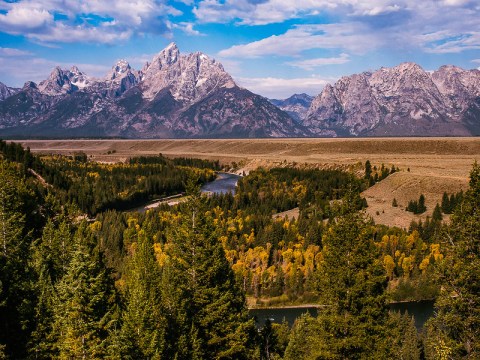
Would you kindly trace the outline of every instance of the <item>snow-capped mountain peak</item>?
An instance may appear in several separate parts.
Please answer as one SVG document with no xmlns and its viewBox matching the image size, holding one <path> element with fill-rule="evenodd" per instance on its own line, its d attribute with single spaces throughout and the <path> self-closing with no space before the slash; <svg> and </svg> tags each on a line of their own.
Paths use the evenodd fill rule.
<svg viewBox="0 0 480 360">
<path fill-rule="evenodd" d="M 6 86 L 6 85 L 1 82 L 0 83 L 0 101 L 2 101 L 11 96 L 17 93 L 20 89 L 11 88 Z"/>
<path fill-rule="evenodd" d="M 76 86 L 77 88 L 82 89 L 83 89 L 89 86 L 93 83 L 93 81 L 88 75 L 81 71 L 76 65 L 72 66 L 69 72 L 68 76 L 72 84 Z"/>
<path fill-rule="evenodd" d="M 204 96 L 217 87 L 225 87 L 230 88 L 236 85 L 230 75 L 226 73 L 222 65 L 201 52 L 194 53 L 185 55 L 181 55 L 176 43 L 171 43 L 164 49 L 157 54 L 150 63 L 147 63 L 142 71 L 142 82 L 143 96 L 148 99 L 153 99 L 159 91 L 167 87 L 171 88 L 171 93 L 176 100 L 189 102 Z"/>
<path fill-rule="evenodd" d="M 148 70 L 152 69 L 153 71 L 162 69 L 164 66 L 168 66 L 177 62 L 180 56 L 180 52 L 176 44 L 177 43 L 172 42 L 155 56 L 150 64 L 147 69 Z"/>
<path fill-rule="evenodd" d="M 202 52 L 182 55 L 174 42 L 161 51 L 140 71 L 133 70 L 125 60 L 116 63 L 105 78 L 92 79 L 88 86 L 82 87 L 80 80 L 84 75 L 77 67 L 66 71 L 56 67 L 48 79 L 41 82 L 38 91 L 33 83 L 20 91 L 18 98 L 0 102 L 0 129 L 4 132 L 41 135 L 61 134 L 84 136 L 167 137 L 231 137 L 286 136 L 290 134 L 301 136 L 306 134 L 303 127 L 295 125 L 290 117 L 263 98 L 237 86 L 221 64 Z M 22 111 L 18 111 L 18 99 L 22 99 Z"/>
<path fill-rule="evenodd" d="M 108 80 L 112 80 L 116 78 L 121 77 L 126 73 L 132 69 L 130 65 L 126 60 L 122 59 L 121 59 L 114 65 L 113 66 L 107 77 Z"/>
<path fill-rule="evenodd" d="M 38 84 L 38 88 L 41 93 L 48 95 L 55 96 L 73 92 L 77 89 L 72 83 L 70 79 L 71 75 L 71 71 L 62 69 L 57 65 L 52 71 L 47 79 L 42 81 Z"/>
<path fill-rule="evenodd" d="M 73 74 L 83 74 L 76 65 L 74 65 L 70 68 L 70 72 Z"/>
</svg>

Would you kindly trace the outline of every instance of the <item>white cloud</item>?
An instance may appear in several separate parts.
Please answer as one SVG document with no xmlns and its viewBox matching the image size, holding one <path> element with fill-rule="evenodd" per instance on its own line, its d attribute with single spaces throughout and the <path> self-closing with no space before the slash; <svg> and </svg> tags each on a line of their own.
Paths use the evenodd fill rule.
<svg viewBox="0 0 480 360">
<path fill-rule="evenodd" d="M 229 74 L 233 75 L 242 73 L 242 65 L 241 61 L 236 60 L 229 58 L 223 58 L 217 57 L 216 60 L 220 62 L 224 68 Z"/>
<path fill-rule="evenodd" d="M 368 1 L 362 0 L 268 0 L 264 1 L 246 0 L 203 0 L 192 10 L 200 22 L 207 22 L 226 23 L 232 21 L 240 24 L 255 25 L 260 25 L 283 22 L 284 21 L 305 16 L 315 16 L 323 13 L 327 13 L 331 12 L 346 15 L 352 15 L 375 16 L 400 11 L 408 0 L 372 0 Z"/>
<path fill-rule="evenodd" d="M 42 28 L 53 22 L 53 15 L 46 10 L 28 6 L 21 6 L 20 3 L 14 3 L 11 9 L 5 14 L 0 14 L 0 29 L 6 32 L 15 33 L 20 33 L 26 30 L 29 31 Z"/>
<path fill-rule="evenodd" d="M 121 31 L 112 27 L 104 26 L 97 27 L 75 26 L 70 26 L 59 23 L 43 32 L 30 34 L 29 37 L 42 42 L 64 42 L 68 43 L 75 42 L 98 43 L 114 43 L 115 41 L 128 40 L 132 35 L 133 31 L 129 29 Z"/>
<path fill-rule="evenodd" d="M 295 56 L 306 50 L 317 49 L 342 49 L 353 53 L 362 54 L 379 46 L 382 40 L 360 23 L 352 23 L 338 24 L 306 25 L 299 25 L 283 34 L 279 35 L 273 35 L 267 38 L 257 41 L 242 45 L 236 45 L 219 52 L 219 56 L 226 57 L 233 57 L 252 58 L 269 55 L 291 56 Z"/>
<path fill-rule="evenodd" d="M 28 56 L 33 54 L 28 51 L 26 51 L 14 48 L 10 48 L 0 47 L 0 56 L 13 57 L 24 56 Z"/>
<path fill-rule="evenodd" d="M 451 33 L 443 31 L 440 31 L 435 33 L 423 35 L 418 37 L 423 44 L 425 52 L 441 54 L 444 53 L 459 53 L 468 50 L 480 50 L 480 32 Z"/>
<path fill-rule="evenodd" d="M 307 70 L 312 70 L 317 67 L 329 65 L 334 65 L 343 64 L 349 62 L 350 58 L 348 54 L 343 53 L 338 57 L 320 58 L 316 58 L 297 61 L 287 62 L 287 64 L 292 66 L 301 68 Z"/>
<path fill-rule="evenodd" d="M 295 93 L 306 93 L 314 96 L 318 95 L 326 84 L 331 83 L 336 79 L 328 78 L 311 77 L 303 78 L 292 78 L 292 79 L 268 77 L 262 78 L 250 78 L 240 77 L 235 79 L 239 85 L 248 89 L 253 92 L 269 98 L 282 99 L 287 98 Z"/>
<path fill-rule="evenodd" d="M 174 7 L 167 5 L 167 0 L 123 0 L 109 1 L 87 0 L 72 1 L 56 0 L 22 0 L 17 2 L 7 3 L 3 2 L 1 7 L 5 14 L 0 14 L 0 31 L 12 34 L 20 34 L 32 39 L 43 42 L 79 42 L 112 43 L 130 38 L 135 34 L 143 35 L 147 33 L 168 34 L 170 30 L 168 16 L 175 16 L 183 14 Z"/>
<path fill-rule="evenodd" d="M 381 15 L 390 13 L 400 11 L 402 8 L 396 4 L 392 5 L 388 5 L 370 6 L 362 10 L 362 9 L 357 10 L 354 14 L 356 15 L 373 16 Z"/>
<path fill-rule="evenodd" d="M 295 18 L 322 9 L 334 8 L 343 1 L 319 0 L 272 0 L 262 1 L 240 0 L 203 0 L 192 10 L 200 22 L 209 22 L 226 23 L 231 21 L 235 21 L 242 24 L 259 25 L 281 22 L 291 18 Z"/>
<path fill-rule="evenodd" d="M 330 1 L 324 0 L 316 1 L 300 0 L 295 8 L 296 1 L 267 0 L 263 2 L 243 0 L 222 2 L 215 0 L 205 0 L 199 4 L 196 13 L 201 21 L 225 22 L 233 21 L 239 24 L 253 24 L 268 23 L 267 15 L 275 22 L 276 14 L 283 14 L 277 21 L 285 20 L 300 15 L 329 13 L 338 19 L 336 23 L 322 24 L 296 25 L 282 34 L 272 36 L 248 43 L 236 45 L 220 51 L 219 56 L 227 57 L 254 58 L 268 56 L 305 56 L 305 51 L 319 49 L 332 49 L 353 54 L 364 54 L 373 50 L 388 49 L 444 54 L 480 49 L 480 6 L 472 1 L 452 0 L 425 0 L 421 1 L 411 0 L 373 0 L 369 1 L 351 0 Z M 264 17 L 260 16 L 262 9 L 271 8 Z M 310 68 L 316 62 L 312 58 Z"/>
<path fill-rule="evenodd" d="M 416 16 L 425 20 L 442 12 L 442 8 L 446 6 L 453 8 L 478 6 L 478 1 L 471 0 L 345 0 L 218 0 L 201 0 L 193 10 L 199 21 L 204 22 L 227 23 L 232 21 L 239 24 L 256 25 L 261 25 L 280 22 L 305 16 L 314 16 L 324 13 L 331 13 L 338 16 L 353 16 L 376 17 L 403 11 L 407 11 Z M 434 13 L 428 13 L 427 9 L 434 10 Z"/>
<path fill-rule="evenodd" d="M 448 6 L 460 6 L 465 5 L 471 2 L 471 0 L 443 0 L 443 3 Z"/>
<path fill-rule="evenodd" d="M 205 36 L 205 34 L 202 34 L 200 31 L 193 29 L 194 23 L 185 22 L 181 22 L 179 23 L 175 23 L 171 25 L 173 29 L 178 29 L 182 31 L 186 34 L 190 36 Z"/>
</svg>

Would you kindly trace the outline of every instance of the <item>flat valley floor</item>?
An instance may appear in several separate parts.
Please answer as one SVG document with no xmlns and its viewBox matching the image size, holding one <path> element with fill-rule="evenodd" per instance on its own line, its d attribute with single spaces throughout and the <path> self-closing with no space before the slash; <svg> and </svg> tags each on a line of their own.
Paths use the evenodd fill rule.
<svg viewBox="0 0 480 360">
<path fill-rule="evenodd" d="M 151 140 L 25 140 L 17 142 L 37 153 L 70 155 L 77 152 L 83 152 L 90 156 L 92 160 L 108 162 L 124 161 L 133 156 L 162 154 L 169 157 L 192 157 L 208 159 L 217 159 L 224 163 L 235 162 L 238 166 L 236 172 L 243 173 L 261 166 L 265 167 L 284 166 L 314 167 L 324 169 L 342 169 L 362 175 L 364 162 L 368 160 L 375 166 L 399 167 L 401 171 L 394 174 L 370 188 L 363 193 L 368 203 L 367 213 L 378 223 L 407 228 L 412 220 L 425 219 L 427 215 L 431 216 L 435 204 L 440 202 L 444 192 L 455 193 L 468 188 L 469 173 L 475 160 L 480 162 L 480 138 L 391 138 L 293 139 L 205 139 L 185 140 L 181 139 Z M 422 192 L 426 197 L 427 212 L 419 217 L 404 210 L 409 200 L 417 200 Z M 394 208 L 391 203 L 395 197 L 399 206 Z"/>
</svg>

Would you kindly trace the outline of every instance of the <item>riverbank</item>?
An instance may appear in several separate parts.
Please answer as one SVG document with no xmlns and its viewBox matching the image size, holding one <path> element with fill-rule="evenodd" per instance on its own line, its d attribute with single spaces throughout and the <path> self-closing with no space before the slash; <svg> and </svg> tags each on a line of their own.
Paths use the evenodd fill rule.
<svg viewBox="0 0 480 360">
<path fill-rule="evenodd" d="M 143 213 L 150 209 L 156 208 L 162 204 L 167 204 L 170 206 L 177 204 L 182 201 L 185 201 L 187 198 L 184 193 L 181 193 L 177 194 L 161 198 L 150 200 L 143 204 L 134 208 L 127 210 L 127 212 L 139 212 Z"/>
<path fill-rule="evenodd" d="M 265 299 L 256 299 L 252 297 L 246 297 L 247 308 L 250 310 L 271 309 L 291 309 L 314 308 L 322 308 L 326 306 L 321 304 L 309 302 L 307 303 L 292 302 L 288 302 L 288 301 L 275 303 L 275 298 Z M 416 304 L 431 303 L 432 307 L 436 299 L 422 299 L 420 300 L 412 300 L 392 301 L 388 303 L 388 306 L 394 307 L 399 305 L 399 307 L 410 304 Z"/>
<path fill-rule="evenodd" d="M 326 307 L 326 305 L 314 304 L 303 304 L 301 305 L 288 305 L 268 306 L 258 306 L 248 307 L 248 310 L 270 310 L 291 309 L 295 309 L 320 308 Z"/>
</svg>

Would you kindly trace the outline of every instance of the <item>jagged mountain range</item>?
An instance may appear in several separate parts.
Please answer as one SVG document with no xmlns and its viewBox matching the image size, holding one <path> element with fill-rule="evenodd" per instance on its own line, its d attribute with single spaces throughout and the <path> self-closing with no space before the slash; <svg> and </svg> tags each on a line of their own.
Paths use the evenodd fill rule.
<svg viewBox="0 0 480 360">
<path fill-rule="evenodd" d="M 220 63 L 202 53 L 181 54 L 176 44 L 172 43 L 158 54 L 140 70 L 135 70 L 124 60 L 119 61 L 103 79 L 90 78 L 76 67 L 69 69 L 55 68 L 47 79 L 37 84 L 28 81 L 21 89 L 11 89 L 1 85 L 2 100 L 0 104 L 0 136 L 91 137 L 169 138 L 178 137 L 270 137 L 303 136 L 308 133 L 301 126 L 297 126 L 289 115 L 276 107 L 265 98 L 238 86 Z"/>
<path fill-rule="evenodd" d="M 238 86 L 220 63 L 200 52 L 183 55 L 173 42 L 160 52 L 140 70 L 135 70 L 124 60 L 117 62 L 103 79 L 90 77 L 74 66 L 70 69 L 55 68 L 47 79 L 37 84 L 29 81 L 20 89 L 10 88 L 0 82 L 0 136 L 86 137 L 183 138 L 354 136 L 465 136 L 480 134 L 480 70 L 463 70 L 454 66 L 444 66 L 433 72 L 427 72 L 415 63 L 404 63 L 392 68 L 382 68 L 377 71 L 343 77 L 332 85 L 327 85 L 319 95 L 314 98 L 305 94 L 296 94 L 286 100 L 269 100 Z"/>
<path fill-rule="evenodd" d="M 312 102 L 302 124 L 317 136 L 467 136 L 480 134 L 480 70 L 466 70 L 453 66 L 443 66 L 433 72 L 427 72 L 415 63 L 403 63 L 393 68 L 382 68 L 374 72 L 367 72 L 341 78 L 333 86 L 328 84 Z"/>
</svg>

